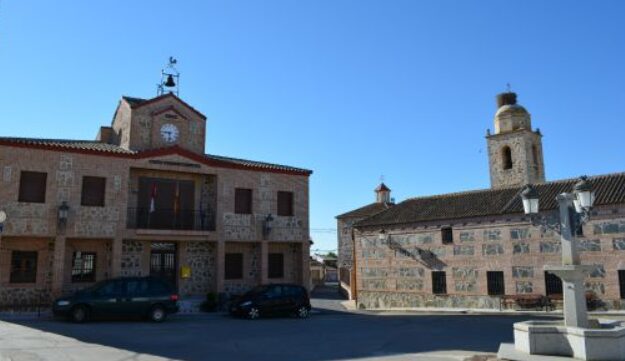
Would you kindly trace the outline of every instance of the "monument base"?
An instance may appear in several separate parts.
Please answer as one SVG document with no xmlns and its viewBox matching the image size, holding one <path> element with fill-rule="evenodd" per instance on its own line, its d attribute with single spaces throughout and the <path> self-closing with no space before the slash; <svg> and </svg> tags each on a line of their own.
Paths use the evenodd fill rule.
<svg viewBox="0 0 625 361">
<path fill-rule="evenodd" d="M 565 327 L 562 321 L 527 321 L 514 324 L 514 336 L 515 340 L 514 351 L 526 355 L 564 356 L 589 361 L 625 361 L 625 321 L 599 320 L 594 328 Z M 511 354 L 501 354 L 497 357 L 513 360 L 524 360 Z M 510 348 L 502 347 L 500 352 Z"/>
</svg>

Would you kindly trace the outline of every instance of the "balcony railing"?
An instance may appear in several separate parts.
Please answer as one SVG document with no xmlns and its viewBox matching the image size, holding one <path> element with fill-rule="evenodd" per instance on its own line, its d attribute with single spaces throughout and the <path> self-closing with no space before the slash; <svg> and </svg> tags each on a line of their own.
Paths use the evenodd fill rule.
<svg viewBox="0 0 625 361">
<path fill-rule="evenodd" d="M 149 208 L 128 208 L 127 229 L 145 229 L 168 230 L 186 230 L 215 231 L 215 216 L 213 212 L 202 210 L 184 210 L 162 209 L 156 209 L 151 212 Z"/>
</svg>

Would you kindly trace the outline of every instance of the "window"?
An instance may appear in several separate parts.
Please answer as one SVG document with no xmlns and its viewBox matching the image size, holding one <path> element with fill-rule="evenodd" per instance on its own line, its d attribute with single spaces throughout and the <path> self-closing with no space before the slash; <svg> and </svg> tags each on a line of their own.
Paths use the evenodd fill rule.
<svg viewBox="0 0 625 361">
<path fill-rule="evenodd" d="M 284 278 L 284 255 L 281 253 L 268 253 L 268 278 Z"/>
<path fill-rule="evenodd" d="M 552 273 L 546 272 L 545 273 L 545 274 L 546 296 L 553 295 L 562 295 L 563 293 L 563 288 L 561 279 Z"/>
<path fill-rule="evenodd" d="M 20 182 L 18 200 L 20 202 L 24 202 L 45 203 L 46 187 L 47 173 L 37 172 L 22 171 L 20 177 Z"/>
<path fill-rule="evenodd" d="M 510 169 L 513 167 L 512 156 L 510 147 L 506 146 L 502 149 L 502 151 L 503 169 Z"/>
<path fill-rule="evenodd" d="M 13 251 L 11 255 L 11 264 L 10 283 L 35 283 L 36 281 L 38 252 L 34 251 Z"/>
<path fill-rule="evenodd" d="M 144 279 L 131 279 L 126 282 L 126 294 L 133 296 L 144 296 L 148 295 L 149 284 L 148 280 Z M 167 293 L 166 291 L 162 293 Z"/>
<path fill-rule="evenodd" d="M 122 281 L 118 280 L 113 281 L 108 281 L 101 284 L 95 291 L 95 295 L 99 297 L 105 297 L 118 296 L 122 294 Z"/>
<path fill-rule="evenodd" d="M 449 244 L 453 243 L 453 232 L 451 227 L 443 227 L 445 228 L 441 228 L 441 232 L 442 242 L 444 244 Z"/>
<path fill-rule="evenodd" d="M 235 191 L 235 214 L 252 214 L 252 190 L 248 189 L 236 188 Z"/>
<path fill-rule="evenodd" d="M 442 271 L 433 271 L 432 274 L 432 290 L 433 294 L 446 294 L 447 292 L 446 281 L 446 272 Z"/>
<path fill-rule="evenodd" d="M 293 216 L 293 192 L 279 191 L 278 194 L 278 208 L 277 212 L 278 216 Z"/>
<path fill-rule="evenodd" d="M 98 177 L 84 176 L 83 179 L 82 185 L 81 206 L 90 206 L 103 207 L 105 204 L 105 192 L 106 178 L 102 177 Z"/>
<path fill-rule="evenodd" d="M 225 253 L 225 279 L 229 280 L 230 279 L 243 279 L 243 253 Z"/>
<path fill-rule="evenodd" d="M 500 271 L 487 271 L 487 287 L 489 295 L 505 295 L 504 277 L 504 273 Z"/>
<path fill-rule="evenodd" d="M 72 282 L 95 282 L 96 278 L 95 266 L 96 264 L 96 253 L 78 252 L 74 252 L 72 260 L 72 271 L 71 276 Z"/>
<path fill-rule="evenodd" d="M 618 274 L 620 290 L 620 297 L 621 299 L 625 299 L 625 270 L 618 270 Z"/>
</svg>

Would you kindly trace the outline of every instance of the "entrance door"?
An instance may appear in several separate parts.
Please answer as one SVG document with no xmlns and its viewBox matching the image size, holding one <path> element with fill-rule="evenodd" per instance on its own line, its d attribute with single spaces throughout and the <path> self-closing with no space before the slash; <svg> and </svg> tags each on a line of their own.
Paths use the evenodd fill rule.
<svg viewBox="0 0 625 361">
<path fill-rule="evenodd" d="M 160 278 L 169 283 L 172 287 L 177 288 L 177 270 L 176 244 L 174 243 L 157 242 L 159 243 L 152 243 L 151 247 L 150 270 L 150 276 Z"/>
</svg>

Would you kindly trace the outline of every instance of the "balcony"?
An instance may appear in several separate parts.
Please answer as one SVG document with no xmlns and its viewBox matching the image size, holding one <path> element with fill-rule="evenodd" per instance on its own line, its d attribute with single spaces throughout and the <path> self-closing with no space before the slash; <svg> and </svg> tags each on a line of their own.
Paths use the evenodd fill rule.
<svg viewBox="0 0 625 361">
<path fill-rule="evenodd" d="M 150 212 L 150 208 L 128 208 L 127 219 L 127 229 L 176 230 L 214 231 L 215 231 L 215 214 L 205 210 L 185 210 L 163 209 L 157 209 Z"/>
</svg>

